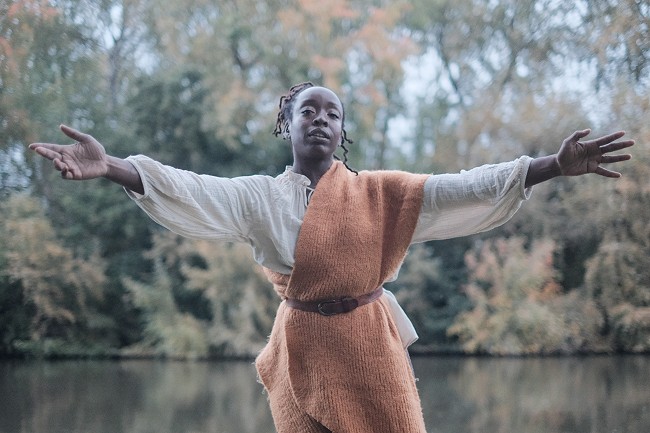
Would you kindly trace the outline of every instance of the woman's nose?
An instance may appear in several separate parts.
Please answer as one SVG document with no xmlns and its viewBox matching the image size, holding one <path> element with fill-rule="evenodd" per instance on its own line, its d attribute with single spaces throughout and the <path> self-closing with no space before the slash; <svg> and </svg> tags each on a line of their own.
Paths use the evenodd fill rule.
<svg viewBox="0 0 650 433">
<path fill-rule="evenodd" d="M 321 112 L 313 118 L 315 119 L 313 120 L 314 124 L 322 126 L 327 126 L 328 124 L 326 113 Z"/>
</svg>

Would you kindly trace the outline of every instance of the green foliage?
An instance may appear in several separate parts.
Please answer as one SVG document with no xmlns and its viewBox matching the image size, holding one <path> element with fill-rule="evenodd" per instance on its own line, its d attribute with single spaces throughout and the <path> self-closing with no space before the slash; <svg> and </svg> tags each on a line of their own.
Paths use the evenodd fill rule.
<svg viewBox="0 0 650 433">
<path fill-rule="evenodd" d="M 571 353 L 582 350 L 588 344 L 593 351 L 598 335 L 600 317 L 592 301 L 576 299 L 576 295 L 564 296 L 559 293 L 560 288 L 555 280 L 556 272 L 553 265 L 554 242 L 546 240 L 535 241 L 527 249 L 522 238 L 513 237 L 509 239 L 498 239 L 487 241 L 477 251 L 468 253 L 466 259 L 470 275 L 469 282 L 464 289 L 473 305 L 471 310 L 460 314 L 447 332 L 459 338 L 465 352 L 474 354 L 481 353 L 506 355 Z"/>
<path fill-rule="evenodd" d="M 142 152 L 170 165 L 222 176 L 280 172 L 292 161 L 288 143 L 271 136 L 279 97 L 294 83 L 310 80 L 337 90 L 346 108 L 346 128 L 351 139 L 351 165 L 357 168 L 397 168 L 426 172 L 452 172 L 481 164 L 555 152 L 563 138 L 576 129 L 592 126 L 594 135 L 624 128 L 637 142 L 633 160 L 622 167 L 624 178 L 614 182 L 593 176 L 556 180 L 536 187 L 533 197 L 509 223 L 487 234 L 429 243 L 413 249 L 393 287 L 420 332 L 418 351 L 455 351 L 462 345 L 473 352 L 516 353 L 589 351 L 648 351 L 648 241 L 650 144 L 647 45 L 648 10 L 638 2 L 603 0 L 584 2 L 441 0 L 392 1 L 380 0 L 286 0 L 225 2 L 140 0 L 44 1 L 11 0 L 0 4 L 0 194 L 2 216 L 0 246 L 0 351 L 49 355 L 116 352 L 176 357 L 253 354 L 265 341 L 278 300 L 248 258 L 247 247 L 221 246 L 157 235 L 157 228 L 116 188 L 101 180 L 79 183 L 63 182 L 47 162 L 28 153 L 25 146 L 32 141 L 68 142 L 57 130 L 58 123 L 68 123 L 94 135 L 117 157 Z"/>
<path fill-rule="evenodd" d="M 266 343 L 279 302 L 279 298 L 257 264 L 252 261 L 249 246 L 237 244 L 216 245 L 208 241 L 193 241 L 190 246 L 191 253 L 199 256 L 204 266 L 197 266 L 190 261 L 191 256 L 183 258 L 181 271 L 187 280 L 186 287 L 190 290 L 200 290 L 211 305 L 212 319 L 208 331 L 209 342 L 214 353 L 221 356 L 248 356 L 258 353 Z"/>
<path fill-rule="evenodd" d="M 634 0 L 590 0 L 585 12 L 585 26 L 583 36 L 589 44 L 590 51 L 593 52 L 598 71 L 599 85 L 603 82 L 612 82 L 614 77 L 624 74 L 630 76 L 644 88 L 643 81 L 647 79 L 650 65 L 647 54 L 650 49 L 650 39 L 647 32 L 650 13 L 647 3 Z"/>
<path fill-rule="evenodd" d="M 398 280 L 385 285 L 387 289 L 394 291 L 400 304 L 413 322 L 420 338 L 411 349 L 416 352 L 458 352 L 460 349 L 455 338 L 450 338 L 447 334 L 447 329 L 453 322 L 456 316 L 468 307 L 467 298 L 457 289 L 464 277 L 453 270 L 458 267 L 454 259 L 462 260 L 465 248 L 454 249 L 454 245 L 445 246 L 445 242 L 433 242 L 428 244 L 419 244 L 411 247 L 402 267 Z"/>
<path fill-rule="evenodd" d="M 140 312 L 144 323 L 144 339 L 133 346 L 125 349 L 124 354 L 131 356 L 153 355 L 157 356 L 202 358 L 208 356 L 249 357 L 259 352 L 266 342 L 279 301 L 260 269 L 252 260 L 249 248 L 242 245 L 221 244 L 205 241 L 191 241 L 163 231 L 154 237 L 154 244 L 148 254 L 157 260 L 152 282 L 139 282 L 129 279 L 125 283 L 133 303 Z M 207 306 L 209 314 L 199 314 Z"/>
<path fill-rule="evenodd" d="M 0 270 L 0 353 L 7 354 L 14 354 L 16 350 L 14 343 L 19 340 L 24 340 L 29 338 L 30 318 L 30 312 L 28 308 L 16 308 L 25 305 L 21 288 L 19 282 L 12 282 L 4 272 Z M 6 263 L 4 254 L 0 254 L 0 269 L 6 269 Z M 0 238 L 0 251 L 6 251 L 4 243 Z"/>
<path fill-rule="evenodd" d="M 77 258 L 71 251 L 61 246 L 53 228 L 37 201 L 25 195 L 14 195 L 0 207 L 0 212 L 3 216 L 0 231 L 3 240 L 2 261 L 2 278 L 8 285 L 2 288 L 5 293 L 5 302 L 21 302 L 13 307 L 26 309 L 20 314 L 13 313 L 17 323 L 7 329 L 4 344 L 9 345 L 8 339 L 13 339 L 11 345 L 15 349 L 21 349 L 13 343 L 22 340 L 39 344 L 51 339 L 73 344 L 91 338 L 95 332 L 104 332 L 114 325 L 110 319 L 103 316 L 96 308 L 103 300 L 103 287 L 105 282 L 104 263 L 95 253 L 82 260 Z M 14 294 L 7 293 L 8 290 L 15 290 Z M 6 309 L 12 304 L 4 304 Z"/>
<path fill-rule="evenodd" d="M 253 152 L 251 138 L 243 137 L 236 143 L 223 139 L 210 125 L 213 114 L 207 104 L 210 93 L 206 87 L 206 80 L 201 72 L 194 70 L 185 70 L 176 75 L 143 78 L 137 81 L 135 95 L 128 103 L 134 113 L 132 121 L 135 129 L 134 133 L 139 137 L 138 151 L 144 152 L 169 165 L 197 172 L 231 177 L 247 173 L 256 173 L 283 166 L 289 163 L 289 146 L 266 148 L 258 146 L 260 150 Z M 240 114 L 244 118 L 254 117 L 255 113 L 249 110 Z M 269 130 L 265 141 L 272 141 L 271 134 Z M 236 125 L 229 125 L 230 129 Z"/>
<path fill-rule="evenodd" d="M 647 352 L 650 348 L 650 270 L 647 265 L 650 254 L 650 232 L 646 221 L 641 221 L 633 217 L 623 216 L 617 223 L 616 231 L 606 233 L 605 238 L 594 256 L 588 260 L 585 285 L 591 296 L 598 305 L 606 321 L 603 327 L 603 332 L 612 332 L 616 349 L 633 352 Z M 646 188 L 640 188 L 646 190 L 642 193 L 644 197 L 643 201 L 639 200 L 632 201 L 632 203 L 650 205 L 650 197 Z M 634 212 L 626 215 L 633 216 Z"/>
<path fill-rule="evenodd" d="M 177 309 L 172 292 L 171 280 L 167 274 L 161 262 L 157 261 L 154 273 L 154 280 L 150 285 L 137 282 L 131 279 L 126 279 L 124 283 L 131 295 L 131 302 L 141 311 L 144 323 L 143 339 L 137 343 L 123 349 L 123 353 L 128 356 L 160 356 L 170 358 L 201 358 L 206 356 L 208 352 L 208 347 L 205 335 L 205 326 L 190 314 L 181 312 Z"/>
<path fill-rule="evenodd" d="M 648 222 L 648 211 L 650 207 L 650 185 L 647 180 L 650 175 L 650 128 L 647 123 L 648 92 L 638 92 L 623 88 L 616 97 L 622 100 L 616 114 L 634 125 L 637 147 L 634 152 L 635 162 L 620 181 L 616 183 L 609 194 L 598 198 L 598 203 L 603 202 L 611 211 L 611 218 L 601 226 L 602 241 L 594 255 L 586 262 L 585 287 L 590 296 L 597 304 L 605 320 L 602 331 L 612 335 L 614 349 L 629 352 L 648 352 L 650 348 L 650 315 L 650 269 L 647 264 L 650 253 L 650 226 Z"/>
</svg>

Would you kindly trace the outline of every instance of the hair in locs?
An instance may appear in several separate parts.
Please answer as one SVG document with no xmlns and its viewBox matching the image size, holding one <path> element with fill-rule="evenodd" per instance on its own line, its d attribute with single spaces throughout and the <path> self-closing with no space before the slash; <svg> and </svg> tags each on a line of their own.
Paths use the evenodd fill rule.
<svg viewBox="0 0 650 433">
<path fill-rule="evenodd" d="M 296 99 L 297 95 L 307 88 L 314 87 L 314 84 L 310 82 L 305 82 L 295 85 L 290 88 L 286 95 L 281 96 L 279 104 L 279 110 L 277 116 L 276 124 L 273 133 L 276 137 L 280 135 L 284 137 L 288 135 L 289 131 L 289 122 L 291 118 L 293 109 L 293 105 Z M 348 166 L 347 161 L 348 150 L 344 143 L 353 144 L 352 140 L 348 139 L 344 124 L 345 114 L 343 109 L 342 124 L 343 122 L 341 142 L 340 145 L 343 150 L 343 163 L 347 169 L 358 175 L 357 171 Z M 341 160 L 337 155 L 334 155 L 334 159 Z"/>
</svg>

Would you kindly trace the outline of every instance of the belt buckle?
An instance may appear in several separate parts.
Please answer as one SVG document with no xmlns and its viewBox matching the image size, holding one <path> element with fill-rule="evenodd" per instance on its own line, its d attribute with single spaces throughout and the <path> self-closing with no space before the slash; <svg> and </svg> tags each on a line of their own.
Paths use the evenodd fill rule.
<svg viewBox="0 0 650 433">
<path fill-rule="evenodd" d="M 354 298 L 350 297 L 346 297 L 339 299 L 320 302 L 318 305 L 318 311 L 321 315 L 326 316 L 331 316 L 352 311 L 358 307 L 358 300 Z M 342 311 L 328 312 L 323 308 L 330 304 L 338 304 L 342 306 Z"/>
</svg>

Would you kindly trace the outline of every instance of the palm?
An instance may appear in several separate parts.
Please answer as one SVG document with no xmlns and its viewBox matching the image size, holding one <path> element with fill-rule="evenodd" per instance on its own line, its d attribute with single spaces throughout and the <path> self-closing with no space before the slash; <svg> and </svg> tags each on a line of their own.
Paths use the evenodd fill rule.
<svg viewBox="0 0 650 433">
<path fill-rule="evenodd" d="M 67 146 L 61 151 L 62 155 L 62 163 L 67 165 L 68 169 L 73 175 L 76 180 L 88 179 L 102 176 L 106 173 L 105 154 L 103 147 L 94 139 L 92 141 L 75 143 L 75 144 Z"/>
<path fill-rule="evenodd" d="M 76 143 L 69 145 L 61 145 L 49 143 L 35 143 L 30 145 L 30 149 L 34 150 L 40 155 L 54 162 L 55 168 L 61 172 L 63 178 L 73 180 L 82 180 L 91 179 L 103 176 L 107 173 L 108 169 L 105 150 L 101 144 L 91 136 L 80 132 L 65 126 L 60 127 L 64 133 L 71 138 L 75 139 Z"/>
<path fill-rule="evenodd" d="M 625 132 L 618 132 L 591 140 L 585 141 L 580 141 L 580 139 L 587 136 L 591 130 L 585 130 L 581 131 L 577 131 L 569 137 L 565 139 L 558 153 L 557 158 L 562 175 L 569 176 L 575 176 L 590 173 L 595 173 L 607 177 L 619 177 L 621 174 L 604 168 L 600 164 L 613 163 L 630 159 L 630 155 L 609 155 L 609 153 L 629 147 L 634 144 L 634 140 L 615 141 L 623 136 Z"/>
</svg>

